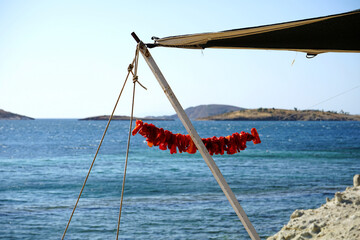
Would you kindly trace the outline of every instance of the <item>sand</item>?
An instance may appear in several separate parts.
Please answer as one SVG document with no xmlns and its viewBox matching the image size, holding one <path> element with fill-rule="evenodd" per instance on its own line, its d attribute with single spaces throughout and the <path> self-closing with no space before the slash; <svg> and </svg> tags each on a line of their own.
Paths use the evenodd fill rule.
<svg viewBox="0 0 360 240">
<path fill-rule="evenodd" d="M 326 199 L 326 203 L 317 209 L 299 210 L 295 210 L 290 217 L 290 221 L 275 235 L 266 239 L 269 240 L 300 240 L 311 239 L 334 240 L 340 239 L 353 240 L 360 240 L 360 175 L 354 175 L 354 187 L 347 187 L 345 191 L 336 193 L 333 199 Z"/>
</svg>

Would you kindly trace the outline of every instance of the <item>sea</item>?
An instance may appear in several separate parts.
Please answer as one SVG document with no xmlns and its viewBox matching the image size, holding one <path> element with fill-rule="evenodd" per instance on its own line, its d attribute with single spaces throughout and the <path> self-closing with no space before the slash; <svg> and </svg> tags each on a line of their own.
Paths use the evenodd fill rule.
<svg viewBox="0 0 360 240">
<path fill-rule="evenodd" d="M 276 233 L 287 223 L 292 212 L 297 209 L 317 209 L 336 193 L 352 185 L 353 176 L 360 173 L 360 122 L 246 121 L 193 121 L 194 126 L 201 137 L 224 136 L 243 131 L 248 132 L 255 126 L 263 143 L 255 145 L 250 141 L 246 150 L 233 155 L 213 155 L 215 161 L 262 240 Z M 61 239 L 107 123 L 106 121 L 81 121 L 74 119 L 39 119 L 31 121 L 0 121 L 0 239 Z M 119 239 L 251 239 L 246 231 L 199 153 L 193 154 L 183 153 L 171 154 L 156 147 L 149 148 L 141 134 L 131 137 L 120 226 Z M 129 121 L 112 121 L 108 130 L 64 239 L 116 239 L 116 235 L 129 127 Z M 152 121 L 153 125 L 178 133 L 187 134 L 180 121 L 171 121 Z"/>
</svg>

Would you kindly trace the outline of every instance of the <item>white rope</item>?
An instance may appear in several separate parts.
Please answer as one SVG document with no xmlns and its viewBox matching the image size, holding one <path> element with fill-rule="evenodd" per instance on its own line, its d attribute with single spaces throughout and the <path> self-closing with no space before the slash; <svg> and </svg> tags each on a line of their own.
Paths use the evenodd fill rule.
<svg viewBox="0 0 360 240">
<path fill-rule="evenodd" d="M 318 103 L 304 109 L 309 109 L 313 107 L 321 104 L 325 102 L 329 101 L 333 99 L 349 92 L 355 89 L 360 87 L 360 85 L 358 85 L 352 88 L 342 92 L 336 95 L 326 99 Z"/>
<path fill-rule="evenodd" d="M 101 140 L 99 144 L 96 152 L 87 174 L 76 202 L 71 214 L 69 220 L 62 236 L 62 240 L 65 238 L 66 233 L 78 204 L 79 201 L 87 181 L 95 161 L 103 141 L 109 126 L 114 114 L 121 96 L 129 76 L 132 71 L 133 66 L 135 61 L 136 61 L 136 55 L 135 57 L 131 64 L 129 65 L 128 69 L 128 73 L 125 80 L 123 85 L 116 102 L 112 112 L 110 116 L 106 127 L 103 133 Z"/>
<path fill-rule="evenodd" d="M 139 43 L 136 50 L 135 61 L 135 69 L 133 75 L 133 90 L 132 103 L 130 120 L 128 138 L 126 155 L 125 162 L 123 177 L 120 205 L 118 221 L 117 230 L 116 240 L 118 240 L 120 227 L 120 224 L 122 209 L 124 192 L 126 176 L 127 167 L 129 150 L 130 146 L 131 133 L 132 129 L 133 115 L 134 108 L 135 92 L 136 83 L 138 82 L 137 69 L 138 65 L 139 49 Z M 140 85 L 146 89 L 145 87 L 140 84 Z"/>
</svg>

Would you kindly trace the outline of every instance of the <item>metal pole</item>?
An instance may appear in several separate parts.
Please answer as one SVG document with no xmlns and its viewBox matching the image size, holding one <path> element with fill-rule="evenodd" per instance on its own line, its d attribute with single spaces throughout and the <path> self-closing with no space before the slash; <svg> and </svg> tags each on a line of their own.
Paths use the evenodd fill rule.
<svg viewBox="0 0 360 240">
<path fill-rule="evenodd" d="M 207 150 L 200 137 L 196 131 L 187 115 L 177 99 L 153 58 L 144 43 L 143 44 L 134 32 L 132 35 L 139 44 L 140 42 L 140 51 L 159 83 L 169 100 L 176 112 L 181 121 L 195 144 L 206 163 L 210 169 L 214 177 L 220 186 L 231 205 L 241 221 L 252 240 L 260 240 L 259 236 L 247 216 L 245 212 L 237 200 L 236 197 L 227 183 L 221 172 L 217 166 L 215 162 Z"/>
</svg>

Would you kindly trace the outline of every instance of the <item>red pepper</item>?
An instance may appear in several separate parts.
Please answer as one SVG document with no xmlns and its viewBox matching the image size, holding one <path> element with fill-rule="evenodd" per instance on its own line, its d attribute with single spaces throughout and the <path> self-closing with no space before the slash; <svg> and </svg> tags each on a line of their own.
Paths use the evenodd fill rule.
<svg viewBox="0 0 360 240">
<path fill-rule="evenodd" d="M 187 151 L 189 154 L 193 154 L 196 153 L 197 148 L 196 147 L 190 136 L 191 135 L 186 135 L 187 139 L 188 137 L 189 142 L 189 146 L 187 150 Z"/>
<path fill-rule="evenodd" d="M 181 153 L 185 150 L 184 149 L 183 143 L 181 137 L 182 135 L 179 133 L 178 132 L 175 136 L 176 138 L 177 146 L 180 154 Z"/>
<path fill-rule="evenodd" d="M 224 154 L 225 144 L 225 138 L 221 136 L 220 138 L 219 136 L 219 145 L 220 147 L 219 152 L 222 156 Z"/>
<path fill-rule="evenodd" d="M 254 144 L 258 144 L 262 142 L 261 141 L 258 133 L 256 129 L 254 128 L 251 129 L 251 134 L 253 135 L 255 139 L 253 141 Z"/>
<path fill-rule="evenodd" d="M 177 153 L 176 146 L 177 148 L 177 142 L 176 135 L 172 135 L 171 138 L 172 144 L 170 148 L 170 152 L 171 154 L 176 153 Z"/>
<path fill-rule="evenodd" d="M 136 125 L 132 132 L 132 134 L 133 136 L 137 134 L 141 128 L 142 128 L 143 124 L 142 120 L 136 120 Z"/>
</svg>

